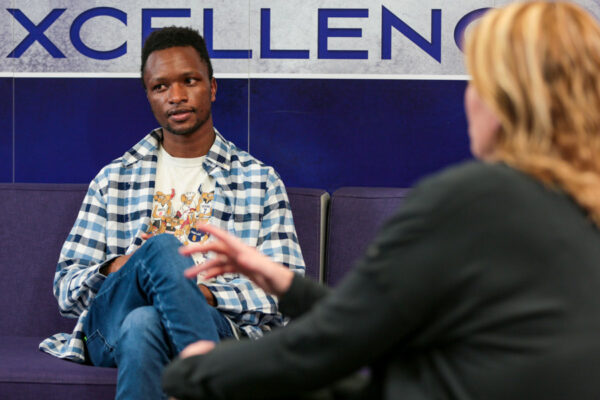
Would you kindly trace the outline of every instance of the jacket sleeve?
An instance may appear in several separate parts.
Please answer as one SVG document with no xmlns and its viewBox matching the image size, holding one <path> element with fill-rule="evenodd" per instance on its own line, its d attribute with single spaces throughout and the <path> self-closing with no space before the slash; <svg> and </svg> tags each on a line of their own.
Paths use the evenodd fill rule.
<svg viewBox="0 0 600 400">
<path fill-rule="evenodd" d="M 329 294 L 330 288 L 309 279 L 303 279 L 300 275 L 296 274 L 293 278 L 292 282 L 286 293 L 279 298 L 279 307 L 280 311 L 284 316 L 294 318 L 298 317 L 309 311 L 318 302 Z"/>
<path fill-rule="evenodd" d="M 258 232 L 250 234 L 257 235 L 257 249 L 274 260 L 287 266 L 297 274 L 304 275 L 305 267 L 295 229 L 288 197 L 282 182 L 274 171 L 270 169 L 264 194 L 262 210 L 263 211 Z M 247 326 L 263 326 L 268 324 L 283 325 L 283 317 L 278 311 L 277 297 L 267 294 L 242 275 L 232 275 L 218 278 L 215 282 L 206 283 L 207 287 L 212 291 L 218 303 L 217 308 L 226 313 L 243 329 Z M 244 330 L 252 337 L 252 330 Z"/>
<path fill-rule="evenodd" d="M 98 270 L 108 261 L 106 254 L 106 235 L 105 231 L 107 216 L 105 202 L 102 195 L 100 174 L 90 185 L 75 222 L 61 250 L 54 281 L 54 294 L 58 301 L 60 311 L 62 315 L 76 318 L 89 306 L 90 302 L 105 278 Z"/>
</svg>

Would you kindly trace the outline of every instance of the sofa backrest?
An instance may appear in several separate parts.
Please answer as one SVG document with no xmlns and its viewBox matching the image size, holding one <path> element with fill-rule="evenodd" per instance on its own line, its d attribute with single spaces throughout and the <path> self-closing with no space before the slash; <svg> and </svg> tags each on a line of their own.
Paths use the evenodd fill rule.
<svg viewBox="0 0 600 400">
<path fill-rule="evenodd" d="M 57 304 L 52 292 L 52 284 L 60 249 L 74 222 L 87 188 L 85 184 L 12 184 L 0 183 L 0 218 L 3 222 L 0 232 L 0 272 L 4 278 L 0 280 L 0 335 L 45 336 L 58 332 L 70 332 L 76 321 L 60 316 Z M 407 189 L 391 188 L 357 188 L 350 187 L 336 190 L 329 201 L 329 194 L 322 189 L 287 188 L 299 240 L 307 267 L 306 275 L 316 280 L 323 280 L 329 285 L 336 285 L 362 254 L 385 219 L 395 211 L 407 193 Z"/>
<path fill-rule="evenodd" d="M 296 230 L 306 266 L 306 276 L 318 281 L 322 281 L 324 265 L 327 208 L 330 196 L 326 191 L 321 189 L 293 188 L 289 187 L 287 191 L 294 219 Z"/>
<path fill-rule="evenodd" d="M 0 272 L 3 276 L 0 280 L 0 303 L 2 307 L 0 314 L 0 335 L 45 336 L 61 331 L 66 332 L 71 331 L 75 321 L 60 316 L 57 303 L 52 293 L 52 284 L 60 249 L 73 224 L 87 189 L 87 185 L 51 184 L 0 184 L 0 218 L 2 225 L 0 232 Z"/>
<path fill-rule="evenodd" d="M 57 332 L 71 332 L 76 321 L 60 316 L 57 303 L 52 293 L 52 285 L 60 250 L 74 222 L 88 186 L 83 184 L 0 184 L 0 219 L 3 223 L 0 232 L 0 273 L 2 277 L 0 281 L 0 335 L 47 336 Z M 323 189 L 288 188 L 288 193 L 299 239 L 307 267 L 307 275 L 318 280 L 322 269 L 326 209 L 329 196 Z"/>
<path fill-rule="evenodd" d="M 363 254 L 371 241 L 385 220 L 391 216 L 400 205 L 408 192 L 408 189 L 396 188 L 354 187 L 347 187 L 336 190 L 331 197 L 328 221 L 326 256 L 325 282 L 330 286 L 336 286 Z"/>
</svg>

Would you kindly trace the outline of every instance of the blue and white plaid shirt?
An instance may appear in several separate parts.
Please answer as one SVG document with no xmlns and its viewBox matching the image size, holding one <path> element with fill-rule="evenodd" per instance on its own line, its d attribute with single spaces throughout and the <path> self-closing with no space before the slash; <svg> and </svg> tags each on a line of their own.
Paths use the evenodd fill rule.
<svg viewBox="0 0 600 400">
<path fill-rule="evenodd" d="M 90 304 L 105 278 L 99 271 L 102 266 L 119 256 L 133 252 L 143 244 L 140 234 L 148 230 L 153 202 L 158 150 L 163 135 L 160 128 L 153 131 L 126 153 L 103 168 L 91 183 L 74 225 L 61 251 L 54 282 L 54 294 L 58 301 L 61 315 L 79 319 L 72 334 L 59 333 L 40 343 L 40 349 L 55 356 L 79 362 L 85 362 L 82 322 Z M 284 186 L 274 169 L 263 164 L 225 139 L 216 131 L 216 138 L 202 166 L 215 181 L 213 213 L 209 223 L 227 230 L 276 261 L 286 265 L 295 272 L 303 274 L 305 269 L 293 222 L 290 206 Z M 251 338 L 257 338 L 274 326 L 283 325 L 283 319 L 278 310 L 276 298 L 265 293 L 244 276 L 230 274 L 205 284 L 217 299 L 217 308 Z"/>
</svg>

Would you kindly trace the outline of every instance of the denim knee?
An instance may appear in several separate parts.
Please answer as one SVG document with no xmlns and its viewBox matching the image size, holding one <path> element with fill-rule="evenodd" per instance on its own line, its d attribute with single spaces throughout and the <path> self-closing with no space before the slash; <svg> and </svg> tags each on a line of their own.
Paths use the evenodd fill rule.
<svg viewBox="0 0 600 400">
<path fill-rule="evenodd" d="M 170 254 L 178 254 L 178 249 L 182 244 L 174 235 L 165 233 L 163 234 L 155 235 L 148 239 L 144 244 L 138 251 L 146 251 L 150 253 L 158 252 Z"/>
<path fill-rule="evenodd" d="M 182 246 L 181 242 L 174 236 L 170 234 L 161 234 L 150 238 L 145 244 L 136 251 L 134 257 L 141 259 L 145 269 L 149 269 L 151 273 L 166 274 L 174 274 L 173 277 L 178 278 L 182 278 L 182 272 L 187 268 L 193 264 L 193 260 L 189 257 L 185 257 L 180 254 L 178 249 Z"/>
<path fill-rule="evenodd" d="M 141 360 L 149 357 L 153 358 L 157 356 L 161 358 L 173 353 L 166 337 L 165 330 L 162 324 L 159 314 L 155 308 L 151 306 L 145 306 L 136 308 L 129 313 L 121 325 L 119 332 L 119 337 L 117 345 L 117 359 L 121 359 L 124 355 Z M 158 351 L 160 355 L 154 354 Z"/>
</svg>

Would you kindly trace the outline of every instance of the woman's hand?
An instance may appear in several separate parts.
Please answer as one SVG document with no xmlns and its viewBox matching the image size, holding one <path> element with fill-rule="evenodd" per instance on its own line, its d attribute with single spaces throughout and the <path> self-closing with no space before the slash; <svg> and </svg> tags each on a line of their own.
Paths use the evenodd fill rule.
<svg viewBox="0 0 600 400">
<path fill-rule="evenodd" d="M 217 257 L 202 264 L 191 267 L 185 271 L 185 276 L 189 278 L 196 277 L 199 273 L 204 272 L 204 278 L 207 279 L 227 273 L 240 273 L 246 276 L 266 292 L 279 296 L 286 292 L 291 284 L 293 277 L 293 272 L 285 266 L 274 262 L 269 258 L 222 229 L 206 224 L 198 224 L 195 228 L 213 236 L 216 240 L 203 244 L 192 244 L 180 248 L 180 253 L 188 256 L 195 253 L 215 252 Z"/>
<path fill-rule="evenodd" d="M 215 346 L 215 342 L 206 340 L 201 340 L 196 342 L 192 343 L 184 348 L 179 355 L 181 358 L 185 358 L 196 355 L 202 355 L 207 353 L 213 350 Z"/>
</svg>

